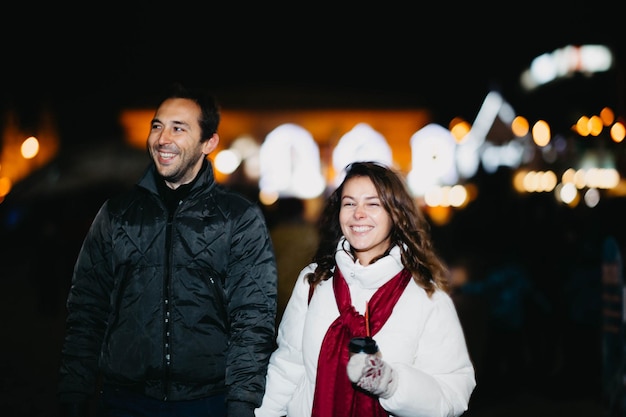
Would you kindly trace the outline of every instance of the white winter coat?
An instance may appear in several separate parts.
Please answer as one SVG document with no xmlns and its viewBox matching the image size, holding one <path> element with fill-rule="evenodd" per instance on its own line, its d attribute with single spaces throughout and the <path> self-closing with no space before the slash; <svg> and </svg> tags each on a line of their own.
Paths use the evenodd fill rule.
<svg viewBox="0 0 626 417">
<path fill-rule="evenodd" d="M 459 416 L 467 410 L 469 400 L 476 383 L 474 369 L 468 353 L 463 331 L 451 298 L 445 292 L 437 290 L 430 299 L 424 290 L 411 280 L 400 298 L 387 322 L 374 337 L 386 362 L 390 364 L 397 373 L 398 382 L 397 389 L 391 397 L 379 400 L 382 407 L 394 416 L 417 417 Z M 333 291 L 332 279 L 319 283 L 308 305 L 309 285 L 304 276 L 315 269 L 315 264 L 310 264 L 301 271 L 279 325 L 277 339 L 278 347 L 271 357 L 268 370 L 266 390 L 261 407 L 255 410 L 256 417 L 311 417 L 318 358 L 322 341 L 329 326 L 339 315 Z M 377 289 L 402 270 L 399 247 L 393 248 L 390 255 L 368 266 L 361 265 L 340 248 L 344 242 L 340 242 L 336 257 L 337 263 L 348 285 L 353 305 L 363 315 L 365 304 Z"/>
</svg>

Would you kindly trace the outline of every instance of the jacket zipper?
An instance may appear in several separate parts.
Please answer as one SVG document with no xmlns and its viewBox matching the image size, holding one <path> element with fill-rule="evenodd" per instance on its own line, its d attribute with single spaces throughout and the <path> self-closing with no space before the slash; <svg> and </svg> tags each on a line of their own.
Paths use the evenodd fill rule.
<svg viewBox="0 0 626 417">
<path fill-rule="evenodd" d="M 164 351 L 164 356 L 163 360 L 164 370 L 163 400 L 167 402 L 170 389 L 171 355 L 171 310 L 170 295 L 172 243 L 172 232 L 173 218 L 177 209 L 172 212 L 168 212 L 168 218 L 166 232 L 166 250 L 167 256 L 165 257 L 166 263 L 164 270 L 165 274 L 163 283 L 164 301 Z"/>
</svg>

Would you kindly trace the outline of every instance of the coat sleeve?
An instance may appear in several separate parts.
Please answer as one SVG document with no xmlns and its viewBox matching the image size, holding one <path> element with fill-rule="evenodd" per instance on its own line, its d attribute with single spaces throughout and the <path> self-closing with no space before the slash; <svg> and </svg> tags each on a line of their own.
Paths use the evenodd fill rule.
<svg viewBox="0 0 626 417">
<path fill-rule="evenodd" d="M 287 406 L 293 397 L 299 382 L 304 376 L 305 370 L 303 361 L 302 344 L 304 325 L 308 308 L 309 285 L 304 276 L 313 270 L 312 266 L 308 266 L 300 272 L 291 295 L 287 304 L 278 329 L 277 348 L 271 356 L 267 373 L 266 389 L 261 407 L 255 410 L 255 417 L 278 417 L 287 415 Z"/>
<path fill-rule="evenodd" d="M 433 297 L 433 307 L 428 315 L 413 364 L 403 363 L 390 363 L 397 373 L 398 382 L 396 392 L 387 399 L 380 399 L 381 405 L 395 417 L 436 417 L 461 416 L 467 409 L 470 397 L 476 385 L 474 369 L 468 352 L 464 335 L 456 310 L 451 298 L 443 292 L 437 292 Z"/>
<path fill-rule="evenodd" d="M 230 251 L 230 257 L 225 285 L 228 312 L 230 323 L 230 337 L 226 371 L 227 399 L 229 409 L 240 409 L 244 404 L 251 414 L 254 407 L 260 405 L 265 385 L 265 376 L 269 357 L 275 346 L 277 299 L 277 269 L 271 239 L 263 216 L 258 206 L 248 205 L 241 213 L 234 218 Z"/>
<path fill-rule="evenodd" d="M 59 401 L 63 404 L 76 403 L 84 403 L 95 393 L 97 381 L 97 363 L 110 310 L 110 298 L 113 282 L 110 260 L 111 246 L 110 223 L 108 212 L 108 203 L 105 203 L 96 215 L 84 240 L 75 265 L 66 305 L 67 309 L 66 331 L 61 353 L 58 392 Z"/>
</svg>

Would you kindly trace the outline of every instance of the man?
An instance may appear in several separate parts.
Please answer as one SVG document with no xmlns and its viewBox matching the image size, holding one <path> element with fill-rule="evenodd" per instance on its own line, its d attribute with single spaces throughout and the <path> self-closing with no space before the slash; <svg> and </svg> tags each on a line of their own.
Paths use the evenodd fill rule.
<svg viewBox="0 0 626 417">
<path fill-rule="evenodd" d="M 59 396 L 63 416 L 87 416 L 91 397 L 101 387 L 98 408 L 102 416 L 224 416 L 238 417 L 253 416 L 253 410 L 260 405 L 265 386 L 265 375 L 269 356 L 274 349 L 277 287 L 276 262 L 266 223 L 259 207 L 216 183 L 212 166 L 207 157 L 218 145 L 219 108 L 212 96 L 200 94 L 177 85 L 157 107 L 146 146 L 152 162 L 133 190 L 105 202 L 93 221 L 77 259 L 67 302 L 67 330 L 61 354 Z"/>
</svg>

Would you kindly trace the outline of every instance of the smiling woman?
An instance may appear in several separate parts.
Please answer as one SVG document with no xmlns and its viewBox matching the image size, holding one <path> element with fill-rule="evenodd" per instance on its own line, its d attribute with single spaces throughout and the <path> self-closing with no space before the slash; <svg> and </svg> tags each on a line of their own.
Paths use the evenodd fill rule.
<svg viewBox="0 0 626 417">
<path fill-rule="evenodd" d="M 319 243 L 311 262 L 302 269 L 296 281 L 278 329 L 277 348 L 272 355 L 267 374 L 267 385 L 262 406 L 256 410 L 256 417 L 343 415 L 348 416 L 459 416 L 465 412 L 475 385 L 474 372 L 458 317 L 448 292 L 446 268 L 434 250 L 430 240 L 428 223 L 417 207 L 400 175 L 379 162 L 359 161 L 346 166 L 344 179 L 328 197 L 317 223 Z M 380 351 L 360 353 L 350 356 L 350 341 L 357 337 L 368 337 L 375 339 Z M 433 384 L 438 386 L 437 390 L 419 388 Z"/>
</svg>

